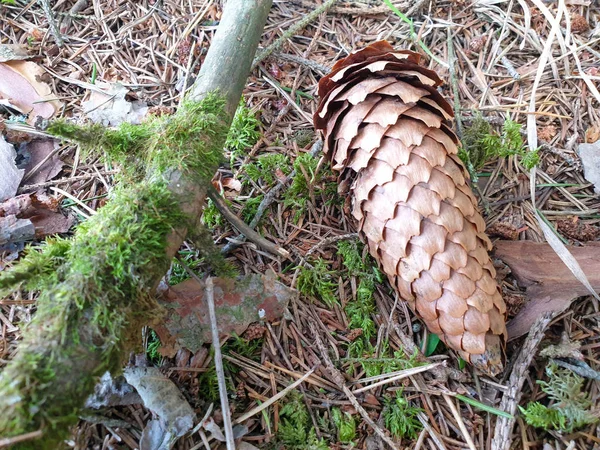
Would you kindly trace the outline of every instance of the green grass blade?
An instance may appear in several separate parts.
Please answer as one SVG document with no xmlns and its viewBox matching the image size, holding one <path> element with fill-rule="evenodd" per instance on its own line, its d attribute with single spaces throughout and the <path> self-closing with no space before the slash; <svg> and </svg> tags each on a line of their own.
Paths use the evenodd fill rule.
<svg viewBox="0 0 600 450">
<path fill-rule="evenodd" d="M 460 394 L 452 394 L 457 398 L 464 402 L 484 411 L 491 413 L 498 416 L 504 417 L 510 419 L 514 419 L 514 416 L 506 412 L 490 406 L 473 399 Z"/>
</svg>

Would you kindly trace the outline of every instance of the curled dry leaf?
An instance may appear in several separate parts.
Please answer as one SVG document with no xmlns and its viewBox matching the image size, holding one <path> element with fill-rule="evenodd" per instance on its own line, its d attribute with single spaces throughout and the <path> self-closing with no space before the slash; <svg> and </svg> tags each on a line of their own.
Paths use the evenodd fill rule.
<svg viewBox="0 0 600 450">
<path fill-rule="evenodd" d="M 140 447 L 149 450 L 169 450 L 176 440 L 191 429 L 196 418 L 194 411 L 182 394 L 179 388 L 156 367 L 130 367 L 125 369 L 123 374 L 127 382 L 135 388 L 140 396 L 145 406 L 158 416 L 157 420 L 150 421 L 142 434 Z"/>
<path fill-rule="evenodd" d="M 589 295 L 587 288 L 578 281 L 555 252 L 548 244 L 529 241 L 497 241 L 495 255 L 504 261 L 511 269 L 513 275 L 519 283 L 527 289 L 528 302 L 508 324 L 508 331 L 509 339 L 515 339 L 529 332 L 536 320 L 544 313 L 564 311 L 579 296 Z M 595 291 L 600 291 L 600 243 L 589 243 L 584 247 L 570 247 L 569 250 L 583 269 Z"/>
<path fill-rule="evenodd" d="M 223 278 L 213 278 L 215 307 L 219 311 L 218 325 L 221 336 L 241 335 L 251 323 L 260 320 L 271 321 L 281 317 L 288 302 L 296 292 L 275 280 L 275 275 L 271 273 L 267 275 L 249 275 L 236 280 Z M 206 303 L 204 286 L 192 278 L 169 288 L 163 294 L 161 302 L 168 311 L 168 316 L 158 324 L 152 326 L 161 340 L 161 354 L 170 357 L 174 356 L 179 348 L 186 348 L 195 353 L 201 348 L 204 343 L 212 341 L 210 322 Z"/>
<path fill-rule="evenodd" d="M 594 184 L 594 191 L 598 194 L 600 194 L 600 141 L 596 140 L 594 143 L 588 144 L 580 144 L 577 150 L 577 152 L 581 159 L 584 171 L 585 178 L 590 182 Z"/>
<path fill-rule="evenodd" d="M 17 193 L 18 187 L 24 175 L 24 171 L 22 169 L 18 169 L 15 160 L 17 155 L 13 145 L 6 142 L 3 136 L 0 135 L 0 201 L 3 201 L 14 196 Z"/>
<path fill-rule="evenodd" d="M 146 103 L 139 101 L 131 102 L 125 99 L 129 89 L 120 84 L 98 83 L 93 87 L 97 88 L 90 91 L 90 99 L 82 103 L 84 113 L 91 121 L 102 124 L 106 126 L 117 126 L 124 122 L 135 124 L 139 124 L 147 114 L 149 109 Z"/>
<path fill-rule="evenodd" d="M 35 63 L 30 61 L 10 61 L 8 62 L 0 62 L 0 98 L 8 100 L 12 106 L 13 105 L 22 112 L 28 114 L 28 123 L 33 124 L 38 116 L 47 119 L 54 115 L 61 105 L 47 83 L 41 81 L 46 74 L 41 67 Z"/>
<path fill-rule="evenodd" d="M 59 204 L 57 198 L 48 196 L 45 192 L 42 191 L 31 194 L 24 194 L 11 198 L 0 204 L 0 230 L 4 239 L 6 232 L 18 225 L 21 227 L 18 233 L 13 231 L 12 236 L 7 242 L 16 242 L 36 238 L 40 238 L 59 233 L 66 233 L 74 223 L 73 217 L 63 215 L 59 210 Z M 30 227 L 27 223 L 31 223 Z"/>
<path fill-rule="evenodd" d="M 55 151 L 58 147 L 58 141 L 51 139 L 35 139 L 24 145 L 24 151 L 20 150 L 20 154 L 26 152 L 28 159 L 24 168 L 25 172 L 24 179 L 24 183 L 29 185 L 43 183 L 56 177 L 62 169 L 63 163 L 58 156 Z"/>
<path fill-rule="evenodd" d="M 368 246 L 369 251 L 400 295 L 433 332 L 465 359 L 483 371 L 493 374 L 501 372 L 506 333 L 505 318 L 506 307 L 495 280 L 495 270 L 487 252 L 492 245 L 485 233 L 485 223 L 477 208 L 477 201 L 468 184 L 468 175 L 458 155 L 458 139 L 449 127 L 452 109 L 436 88 L 442 82 L 436 73 L 419 65 L 420 55 L 410 51 L 396 51 L 386 42 L 380 41 L 334 64 L 333 72 L 319 82 L 320 105 L 314 118 L 315 126 L 325 133 L 324 150 L 338 173 L 340 186 L 347 186 L 352 204 L 351 215 L 362 239 Z"/>
</svg>

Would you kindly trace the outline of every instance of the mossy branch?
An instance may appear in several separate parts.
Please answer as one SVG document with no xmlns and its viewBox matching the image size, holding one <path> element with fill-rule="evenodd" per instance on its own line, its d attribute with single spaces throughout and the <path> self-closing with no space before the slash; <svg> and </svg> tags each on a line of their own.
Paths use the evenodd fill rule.
<svg viewBox="0 0 600 450">
<path fill-rule="evenodd" d="M 126 126 L 113 132 L 94 127 L 81 129 L 65 123 L 55 126 L 54 133 L 97 147 L 126 163 L 142 157 L 143 163 L 132 166 L 137 175 L 115 188 L 108 204 L 76 230 L 75 236 L 69 244 L 57 242 L 38 254 L 31 253 L 22 265 L 0 278 L 0 288 L 6 289 L 24 282 L 30 288 L 29 282 L 41 274 L 47 280 L 38 300 L 36 316 L 25 329 L 18 353 L 0 374 L 0 435 L 4 437 L 22 436 L 33 431 L 31 441 L 20 441 L 14 448 L 57 449 L 68 434 L 69 427 L 76 423 L 81 406 L 104 371 L 118 371 L 141 326 L 161 315 L 152 295 L 155 287 L 164 275 L 188 231 L 198 225 L 206 194 L 206 184 L 218 166 L 224 141 L 247 76 L 272 0 L 229 0 L 224 10 L 222 21 L 207 55 L 190 100 L 170 119 L 154 120 L 141 128 Z"/>
</svg>

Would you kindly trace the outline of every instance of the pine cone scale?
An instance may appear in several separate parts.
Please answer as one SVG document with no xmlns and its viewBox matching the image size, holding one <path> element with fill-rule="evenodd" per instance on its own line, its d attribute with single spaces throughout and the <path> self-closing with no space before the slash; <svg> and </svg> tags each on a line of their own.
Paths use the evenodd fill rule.
<svg viewBox="0 0 600 450">
<path fill-rule="evenodd" d="M 506 309 L 494 278 L 495 273 L 487 252 L 491 244 L 484 232 L 485 224 L 477 209 L 477 201 L 467 183 L 468 175 L 457 156 L 459 141 L 445 121 L 452 117 L 452 109 L 436 90 L 441 81 L 435 72 L 418 65 L 420 55 L 407 51 L 394 51 L 388 43 L 378 42 L 336 63 L 332 73 L 319 82 L 320 105 L 315 116 L 315 126 L 325 132 L 325 151 L 352 201 L 351 213 L 361 237 L 391 283 L 432 331 L 465 359 L 483 370 L 493 374 L 500 371 L 506 331 L 504 314 Z"/>
</svg>

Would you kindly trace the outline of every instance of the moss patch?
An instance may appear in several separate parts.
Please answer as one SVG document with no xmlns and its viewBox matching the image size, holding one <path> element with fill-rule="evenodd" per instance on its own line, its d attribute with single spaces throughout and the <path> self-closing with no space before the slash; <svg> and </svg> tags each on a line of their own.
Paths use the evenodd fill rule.
<svg viewBox="0 0 600 450">
<path fill-rule="evenodd" d="M 216 93 L 197 103 L 186 102 L 176 115 L 164 118 L 155 118 L 138 127 L 124 125 L 113 131 L 93 125 L 81 127 L 63 122 L 50 125 L 49 132 L 80 142 L 90 151 L 98 150 L 123 164 L 125 172 L 121 179 L 127 181 L 115 187 L 106 206 L 79 227 L 71 241 L 52 240 L 40 252 L 32 250 L 22 263 L 0 276 L 0 289 L 6 290 L 22 285 L 29 289 L 43 287 L 37 302 L 37 312 L 32 322 L 25 327 L 18 354 L 0 374 L 0 436 L 8 437 L 40 429 L 45 433 L 40 440 L 18 444 L 15 448 L 56 449 L 78 418 L 78 412 L 100 376 L 107 371 L 116 372 L 121 369 L 126 349 L 139 342 L 140 328 L 162 314 L 152 295 L 156 283 L 167 271 L 171 262 L 167 255 L 168 237 L 176 229 L 185 228 L 188 220 L 179 207 L 180 196 L 170 192 L 166 179 L 173 170 L 179 170 L 188 182 L 208 183 L 219 163 L 229 121 L 224 109 L 224 100 Z"/>
</svg>

